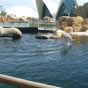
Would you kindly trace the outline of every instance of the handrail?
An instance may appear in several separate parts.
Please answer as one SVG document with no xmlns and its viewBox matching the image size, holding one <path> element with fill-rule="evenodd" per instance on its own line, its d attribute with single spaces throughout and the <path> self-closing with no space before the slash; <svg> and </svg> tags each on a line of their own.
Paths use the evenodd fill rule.
<svg viewBox="0 0 88 88">
<path fill-rule="evenodd" d="M 52 86 L 40 83 L 29 81 L 17 78 L 13 77 L 0 74 L 0 83 L 4 83 L 9 85 L 21 88 L 59 88 L 61 87 Z"/>
</svg>

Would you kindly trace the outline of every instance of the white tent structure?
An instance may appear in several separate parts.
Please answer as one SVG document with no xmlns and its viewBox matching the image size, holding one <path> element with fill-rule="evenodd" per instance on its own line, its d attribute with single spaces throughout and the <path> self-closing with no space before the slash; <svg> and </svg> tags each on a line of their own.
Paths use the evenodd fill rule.
<svg viewBox="0 0 88 88">
<path fill-rule="evenodd" d="M 29 17 L 38 18 L 38 14 L 37 13 L 34 9 L 24 6 L 13 6 L 13 7 L 6 9 L 7 14 L 13 14 L 17 16 L 18 17 L 24 17 L 22 16 L 26 17 Z"/>
</svg>

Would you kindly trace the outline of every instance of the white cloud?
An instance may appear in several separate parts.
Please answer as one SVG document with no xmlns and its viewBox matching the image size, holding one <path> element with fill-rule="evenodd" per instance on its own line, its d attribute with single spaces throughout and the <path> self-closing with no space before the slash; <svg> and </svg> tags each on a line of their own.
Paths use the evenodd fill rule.
<svg viewBox="0 0 88 88">
<path fill-rule="evenodd" d="M 7 9 L 6 12 L 9 14 L 14 14 L 18 17 L 21 17 L 23 16 L 30 17 L 28 16 L 33 17 L 37 18 L 38 16 L 37 12 L 35 11 L 31 8 L 24 6 L 14 6 L 12 7 Z"/>
</svg>

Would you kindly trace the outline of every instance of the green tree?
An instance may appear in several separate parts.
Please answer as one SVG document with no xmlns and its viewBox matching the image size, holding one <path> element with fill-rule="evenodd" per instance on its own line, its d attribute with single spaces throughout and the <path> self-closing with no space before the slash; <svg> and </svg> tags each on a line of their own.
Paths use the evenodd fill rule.
<svg viewBox="0 0 88 88">
<path fill-rule="evenodd" d="M 6 16 L 7 13 L 4 11 L 2 11 L 1 14 L 1 16 Z"/>
</svg>

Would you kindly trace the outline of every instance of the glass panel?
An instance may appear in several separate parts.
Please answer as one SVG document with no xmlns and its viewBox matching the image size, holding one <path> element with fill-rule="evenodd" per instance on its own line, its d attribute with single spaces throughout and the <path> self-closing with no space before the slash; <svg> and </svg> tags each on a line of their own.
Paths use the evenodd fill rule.
<svg viewBox="0 0 88 88">
<path fill-rule="evenodd" d="M 44 3 L 43 7 L 42 16 L 42 20 L 43 18 L 43 17 L 47 16 L 52 18 L 52 16 L 50 12 Z"/>
<path fill-rule="evenodd" d="M 65 0 L 62 4 L 59 11 L 57 16 L 56 19 L 58 19 L 58 17 L 63 16 L 71 16 L 72 10 L 73 8 L 76 4 L 77 3 L 73 0 Z"/>
</svg>

